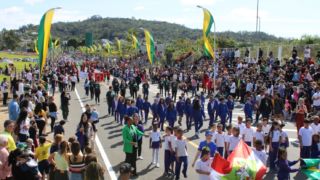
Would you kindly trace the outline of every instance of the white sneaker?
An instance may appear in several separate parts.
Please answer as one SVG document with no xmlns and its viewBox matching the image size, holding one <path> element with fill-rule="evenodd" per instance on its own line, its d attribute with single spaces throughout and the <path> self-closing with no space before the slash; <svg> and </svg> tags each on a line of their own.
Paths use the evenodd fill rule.
<svg viewBox="0 0 320 180">
<path fill-rule="evenodd" d="M 152 164 L 155 164 L 155 161 L 152 161 Z"/>
<path fill-rule="evenodd" d="M 142 156 L 138 156 L 138 159 L 143 160 L 143 157 Z"/>
<path fill-rule="evenodd" d="M 158 169 L 160 167 L 159 163 L 157 163 L 156 166 Z"/>
</svg>

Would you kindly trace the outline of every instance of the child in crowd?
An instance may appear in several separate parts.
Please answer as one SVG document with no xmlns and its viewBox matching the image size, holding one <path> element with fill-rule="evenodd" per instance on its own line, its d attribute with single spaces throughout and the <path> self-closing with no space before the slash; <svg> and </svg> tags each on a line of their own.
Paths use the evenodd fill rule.
<svg viewBox="0 0 320 180">
<path fill-rule="evenodd" d="M 175 144 L 176 162 L 176 166 L 175 170 L 176 180 L 179 180 L 180 178 L 180 172 L 182 161 L 184 164 L 182 172 L 185 178 L 187 178 L 188 157 L 187 150 L 187 142 L 185 138 L 183 138 L 184 131 L 180 128 L 179 128 L 177 133 L 178 135 L 177 139 L 175 140 Z"/>
<path fill-rule="evenodd" d="M 263 118 L 262 131 L 264 134 L 264 148 L 266 152 L 268 144 L 267 141 L 268 135 L 270 130 L 270 126 L 268 124 L 268 120 L 267 118 Z"/>
<path fill-rule="evenodd" d="M 123 125 L 123 118 L 125 111 L 125 107 L 126 109 L 124 102 L 124 98 L 121 96 L 120 96 L 118 101 L 117 112 L 119 114 L 120 118 L 120 124 Z"/>
<path fill-rule="evenodd" d="M 214 97 L 212 94 L 210 97 L 209 103 L 208 101 L 207 109 L 210 119 L 209 123 L 209 127 L 210 127 L 214 120 L 214 115 L 216 110 L 218 106 L 215 100 L 214 101 Z"/>
<path fill-rule="evenodd" d="M 217 147 L 217 151 L 219 152 L 220 156 L 224 157 L 223 156 L 224 148 L 224 144 L 225 134 L 222 130 L 222 124 L 218 124 L 217 128 L 218 130 L 218 131 L 215 135 L 215 141 L 214 141 Z"/>
<path fill-rule="evenodd" d="M 262 147 L 260 148 L 264 150 L 264 138 L 265 136 L 262 130 L 262 123 L 258 123 L 257 126 L 257 128 L 253 135 L 253 142 L 255 142 L 258 140 L 260 140 L 262 143 Z M 254 148 L 256 143 L 254 143 L 253 146 Z"/>
<path fill-rule="evenodd" d="M 225 103 L 225 99 L 223 98 L 221 98 L 221 102 L 218 108 L 218 114 L 221 120 L 221 124 L 223 125 L 223 130 L 224 132 L 227 117 L 231 116 L 229 115 L 230 113 L 226 104 Z"/>
<path fill-rule="evenodd" d="M 196 172 L 197 172 L 199 176 L 199 180 L 210 180 L 211 166 L 211 164 L 213 160 L 213 158 L 210 158 L 210 149 L 208 148 L 203 148 L 201 152 L 202 158 L 197 161 L 196 164 Z"/>
<path fill-rule="evenodd" d="M 158 111 L 157 109 L 158 115 L 157 113 L 158 118 L 160 121 L 161 122 L 157 125 L 160 127 L 161 125 L 161 130 L 162 130 L 165 119 L 167 106 L 166 107 L 165 100 L 162 98 L 161 97 L 158 107 Z"/>
<path fill-rule="evenodd" d="M 166 106 L 168 106 L 170 101 L 172 98 L 171 99 L 171 95 L 172 94 L 168 93 L 168 97 L 165 98 L 165 102 Z"/>
<path fill-rule="evenodd" d="M 65 132 L 64 127 L 63 127 L 66 122 L 63 120 L 62 119 L 59 123 L 59 125 L 55 125 L 54 129 L 53 127 L 54 135 L 55 138 L 56 134 L 61 134 L 65 135 Z"/>
<path fill-rule="evenodd" d="M 281 135 L 281 140 L 280 147 L 283 147 L 288 148 L 289 146 L 288 134 L 284 131 L 281 129 L 286 125 L 282 124 L 281 124 L 279 128 Z"/>
<path fill-rule="evenodd" d="M 250 118 L 252 121 L 253 106 L 252 102 L 251 104 L 251 99 L 249 96 L 246 100 L 246 102 L 244 108 L 245 117 L 248 118 Z"/>
<path fill-rule="evenodd" d="M 40 146 L 36 148 L 35 153 L 35 161 L 38 161 L 38 164 L 39 170 L 42 176 L 42 180 L 45 180 L 45 178 L 47 174 L 47 179 L 49 179 L 50 163 L 48 160 L 49 156 L 49 149 L 51 146 L 53 142 L 50 140 L 46 140 L 46 138 L 42 136 L 39 139 Z M 50 142 L 46 144 L 45 144 L 46 142 Z"/>
<path fill-rule="evenodd" d="M 240 141 L 241 140 L 240 131 L 239 127 L 233 127 L 233 137 L 232 135 L 229 139 L 228 146 L 227 145 L 228 149 L 228 157 L 231 154 Z"/>
<path fill-rule="evenodd" d="M 139 112 L 138 108 L 135 106 L 135 102 L 133 99 L 131 102 L 131 107 L 127 109 L 127 114 L 129 117 L 133 117 L 131 116 L 136 113 L 138 114 Z"/>
<path fill-rule="evenodd" d="M 156 164 L 156 167 L 159 168 L 160 166 L 158 162 L 159 156 L 159 149 L 162 147 L 161 142 L 161 134 L 159 130 L 158 129 L 158 123 L 159 122 L 155 121 L 153 123 L 153 130 L 150 135 L 150 150 L 151 148 L 153 149 L 152 158 L 152 164 Z M 156 162 L 155 160 L 156 158 Z"/>
<path fill-rule="evenodd" d="M 97 124 L 99 119 L 98 120 L 99 113 L 95 107 L 93 107 L 91 111 L 91 115 L 89 120 L 93 121 L 92 124 L 94 125 L 93 128 L 95 130 L 99 129 L 98 128 Z M 117 112 L 115 112 L 115 116 L 117 116 Z M 116 121 L 119 122 L 119 121 L 120 120 Z"/>
<path fill-rule="evenodd" d="M 252 127 L 251 128 L 251 124 L 252 120 L 249 118 L 247 118 L 246 121 L 246 126 L 243 130 L 242 138 L 246 144 L 250 147 L 251 147 L 251 145 L 253 137 L 254 131 Z"/>
<path fill-rule="evenodd" d="M 314 122 L 309 126 L 312 127 L 313 131 L 313 134 L 318 134 L 319 128 L 320 127 L 319 122 L 319 116 L 314 116 L 313 119 Z"/>
<path fill-rule="evenodd" d="M 155 121 L 156 118 L 156 121 L 159 121 L 158 114 L 158 100 L 156 99 L 154 99 L 154 103 L 152 104 L 151 109 L 153 117 L 153 121 Z"/>
<path fill-rule="evenodd" d="M 161 96 L 160 98 L 160 93 L 157 93 L 156 98 L 158 103 L 159 101 L 160 103 Z"/>
<path fill-rule="evenodd" d="M 200 98 L 201 100 L 201 105 L 204 109 L 205 100 L 205 98 L 204 94 L 205 94 L 202 90 Z"/>
<path fill-rule="evenodd" d="M 141 121 L 143 118 L 143 111 L 142 113 L 143 107 L 143 99 L 141 98 L 141 94 L 139 94 L 137 99 L 136 102 L 136 106 L 140 112 L 141 116 Z M 146 117 L 147 119 L 147 116 Z"/>
<path fill-rule="evenodd" d="M 238 116 L 238 122 L 235 126 L 235 127 L 239 127 L 240 131 L 240 135 L 244 134 L 243 133 L 243 129 L 245 128 L 245 126 L 242 122 L 243 118 L 242 120 L 242 117 Z"/>
<path fill-rule="evenodd" d="M 171 175 L 169 171 L 170 166 L 171 162 L 171 157 L 173 154 L 174 150 L 173 150 L 171 142 L 170 143 L 171 136 L 175 136 L 171 134 L 172 128 L 171 126 L 167 126 L 166 129 L 166 135 L 164 136 L 165 140 L 165 170 L 164 174 L 167 176 L 170 176 Z"/>
<path fill-rule="evenodd" d="M 93 153 L 92 148 L 90 146 L 86 146 L 84 150 L 85 152 L 86 157 L 87 156 L 92 153 Z"/>
<path fill-rule="evenodd" d="M 179 100 L 176 104 L 176 108 L 179 115 L 178 123 L 181 127 L 182 126 L 181 122 L 182 120 L 184 108 L 184 101 L 183 103 L 182 98 L 183 97 L 179 96 Z"/>
<path fill-rule="evenodd" d="M 210 126 L 212 134 L 213 132 L 212 140 L 214 143 L 215 141 L 216 135 L 215 137 L 216 133 L 216 124 L 211 124 Z"/>
<path fill-rule="evenodd" d="M 151 105 L 149 101 L 148 102 L 148 97 L 146 97 L 144 102 L 143 103 L 143 108 L 145 115 L 145 123 L 147 123 L 149 111 L 149 108 L 151 108 Z"/>
<path fill-rule="evenodd" d="M 267 167 L 267 157 L 266 153 L 263 149 L 263 141 L 262 141 L 259 139 L 258 139 L 254 141 L 254 147 L 256 148 L 252 148 L 255 153 L 265 166 Z"/>
<path fill-rule="evenodd" d="M 37 162 L 30 158 L 29 154 L 27 152 L 23 152 L 20 156 L 20 160 L 18 162 L 17 160 L 16 166 L 20 166 L 21 170 L 25 172 L 26 171 L 28 171 L 35 175 L 38 175 L 41 179 L 42 177 L 42 176 L 38 169 L 38 165 Z"/>
<path fill-rule="evenodd" d="M 314 159 L 319 157 L 320 153 L 320 143 L 319 138 L 320 140 L 320 135 L 318 134 L 313 134 L 312 138 L 311 153 L 311 158 L 315 158 Z"/>
<path fill-rule="evenodd" d="M 304 127 L 302 127 L 299 131 L 299 137 L 300 147 L 302 144 L 301 153 L 301 158 L 310 158 L 311 147 L 312 141 L 313 130 L 310 126 L 310 121 L 309 119 L 305 119 L 304 122 Z"/>
<path fill-rule="evenodd" d="M 230 94 L 228 97 L 228 101 L 226 103 L 229 110 L 229 124 L 232 124 L 232 113 L 234 109 L 234 103 L 233 98 Z M 228 119 L 227 120 L 228 122 Z"/>
<path fill-rule="evenodd" d="M 268 144 L 269 142 L 269 150 L 270 168 L 270 172 L 274 172 L 276 171 L 275 166 L 275 161 L 277 157 L 278 148 L 279 149 L 281 134 L 279 130 L 279 125 L 277 121 L 274 121 L 268 135 L 267 142 Z"/>
<path fill-rule="evenodd" d="M 119 122 L 118 106 L 118 94 L 116 94 L 113 101 L 112 102 L 112 110 L 114 113 L 114 120 L 118 122 Z"/>
<path fill-rule="evenodd" d="M 225 150 L 224 154 L 224 158 L 227 159 L 228 157 L 228 153 L 227 148 L 228 150 L 227 146 L 228 148 L 229 139 L 232 135 L 232 125 L 229 125 L 226 127 L 227 133 L 225 136 L 224 143 Z"/>
<path fill-rule="evenodd" d="M 191 102 L 190 98 L 187 98 L 184 105 L 184 112 L 186 116 L 186 124 L 188 132 L 190 129 L 191 131 L 191 123 L 192 111 Z"/>
<path fill-rule="evenodd" d="M 171 175 L 174 175 L 174 163 L 176 160 L 175 145 L 175 141 L 176 141 L 178 136 L 178 132 L 179 126 L 174 126 L 173 130 L 174 134 L 172 135 L 171 135 L 169 144 L 170 148 L 171 158 L 170 157 L 171 165 Z"/>
<path fill-rule="evenodd" d="M 292 166 L 299 162 L 302 159 L 300 158 L 296 161 L 291 161 L 287 160 L 287 152 L 285 148 L 279 148 L 278 153 L 277 159 L 276 163 L 277 163 L 279 169 L 277 174 L 277 178 L 283 180 L 289 180 L 290 178 L 290 173 L 296 172 L 302 169 L 301 168 L 300 166 L 297 170 L 297 168 L 293 168 L 289 167 Z"/>
</svg>

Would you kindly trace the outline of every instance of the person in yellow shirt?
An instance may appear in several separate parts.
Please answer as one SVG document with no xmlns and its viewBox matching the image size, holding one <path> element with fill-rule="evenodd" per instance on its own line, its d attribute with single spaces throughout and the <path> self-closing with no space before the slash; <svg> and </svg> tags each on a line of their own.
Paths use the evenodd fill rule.
<svg viewBox="0 0 320 180">
<path fill-rule="evenodd" d="M 9 152 L 16 150 L 14 149 L 17 149 L 15 142 L 11 134 L 13 130 L 14 124 L 13 126 L 13 121 L 9 120 L 7 120 L 4 122 L 4 126 L 5 130 L 0 134 L 4 134 L 7 135 L 8 139 L 8 141 L 9 141 L 7 146 L 6 147 L 7 150 L 8 148 Z"/>
<path fill-rule="evenodd" d="M 39 160 L 37 161 L 39 162 L 38 164 L 39 170 L 42 175 L 42 180 L 45 180 L 47 174 L 47 179 L 49 179 L 50 162 L 48 161 L 49 155 L 49 149 L 51 146 L 53 142 L 50 140 L 46 140 L 46 138 L 44 137 L 40 137 L 39 140 L 40 146 L 36 148 L 35 153 L 35 161 Z M 46 142 L 50 142 L 49 143 L 45 144 Z"/>
</svg>

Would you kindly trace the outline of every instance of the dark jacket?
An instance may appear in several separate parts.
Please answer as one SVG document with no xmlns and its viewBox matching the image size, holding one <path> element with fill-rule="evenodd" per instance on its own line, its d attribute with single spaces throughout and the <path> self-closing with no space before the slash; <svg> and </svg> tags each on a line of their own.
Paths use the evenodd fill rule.
<svg viewBox="0 0 320 180">
<path fill-rule="evenodd" d="M 270 113 L 272 109 L 273 108 L 271 100 L 268 98 L 263 98 L 260 103 L 259 111 L 262 111 L 267 109 Z M 268 107 L 266 104 L 267 101 Z"/>
</svg>

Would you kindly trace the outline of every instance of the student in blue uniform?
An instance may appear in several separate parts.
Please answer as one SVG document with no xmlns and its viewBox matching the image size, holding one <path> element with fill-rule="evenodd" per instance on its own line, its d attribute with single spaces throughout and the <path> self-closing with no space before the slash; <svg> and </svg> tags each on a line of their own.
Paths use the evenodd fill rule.
<svg viewBox="0 0 320 180">
<path fill-rule="evenodd" d="M 148 90 L 150 86 L 149 85 L 147 80 L 144 81 L 146 82 L 142 85 L 143 89 L 143 98 L 148 97 L 149 93 L 149 90 Z"/>
<path fill-rule="evenodd" d="M 175 106 L 174 107 L 174 102 L 175 101 L 171 100 L 170 101 L 167 108 L 166 113 L 166 118 L 169 123 L 169 126 L 174 127 L 174 122 L 175 122 L 177 118 L 176 119 L 177 110 Z M 170 133 L 173 133 L 173 129 L 172 132 Z"/>
<path fill-rule="evenodd" d="M 136 113 L 139 114 L 139 110 L 138 109 L 135 105 L 135 101 L 133 99 L 131 102 L 131 107 L 127 109 L 127 115 L 131 117 L 132 117 L 132 115 Z"/>
<path fill-rule="evenodd" d="M 172 94 L 168 93 L 168 97 L 166 99 L 165 97 L 165 102 L 166 106 L 168 106 L 170 101 L 172 98 L 171 99 L 171 95 Z"/>
<path fill-rule="evenodd" d="M 143 108 L 145 115 L 145 125 L 147 123 L 149 111 L 149 108 L 151 108 L 151 105 L 149 101 L 148 102 L 148 97 L 146 97 L 144 102 L 143 103 Z"/>
<path fill-rule="evenodd" d="M 156 118 L 156 121 L 159 121 L 158 114 L 158 100 L 156 99 L 154 99 L 154 103 L 152 104 L 151 109 L 153 117 L 152 123 L 154 121 L 155 121 Z"/>
<path fill-rule="evenodd" d="M 143 99 L 141 98 L 141 94 L 139 94 L 137 99 L 136 102 L 136 106 L 140 112 L 141 116 L 141 121 L 143 118 L 143 111 L 142 113 L 143 107 Z"/>
<path fill-rule="evenodd" d="M 195 135 L 198 136 L 200 130 L 203 125 L 203 119 L 202 117 L 206 118 L 206 117 L 203 110 L 202 109 L 201 104 L 200 106 L 200 102 L 201 101 L 197 100 L 193 103 L 192 110 L 193 119 L 192 117 L 193 121 L 194 119 L 195 125 Z"/>
<path fill-rule="evenodd" d="M 194 104 L 196 100 L 199 100 L 201 106 L 201 100 L 200 100 L 198 95 L 196 94 L 194 99 L 192 103 L 192 106 Z"/>
<path fill-rule="evenodd" d="M 183 102 L 185 102 L 186 99 L 184 95 L 185 95 L 185 93 L 181 93 L 182 101 Z"/>
<path fill-rule="evenodd" d="M 228 101 L 226 103 L 229 110 L 229 120 L 230 118 L 229 123 L 230 124 L 232 124 L 232 113 L 234 109 L 234 103 L 233 98 L 230 94 L 228 97 Z"/>
<path fill-rule="evenodd" d="M 192 112 L 191 102 L 190 98 L 187 98 L 185 103 L 184 106 L 184 112 L 186 116 L 186 122 L 187 130 L 191 130 L 191 126 Z"/>
<path fill-rule="evenodd" d="M 278 168 L 277 178 L 283 180 L 290 180 L 290 173 L 296 172 L 302 169 L 300 168 L 302 167 L 297 168 L 293 168 L 289 167 L 292 166 L 299 162 L 302 159 L 300 158 L 296 161 L 291 161 L 287 160 L 287 153 L 286 148 L 282 148 L 281 146 L 278 151 L 278 158 L 276 162 L 276 165 L 277 163 L 279 170 Z"/>
<path fill-rule="evenodd" d="M 204 109 L 205 105 L 204 107 L 205 103 L 205 99 L 204 92 L 201 92 L 201 96 L 200 97 L 201 101 L 201 105 Z"/>
<path fill-rule="evenodd" d="M 118 108 L 118 95 L 116 94 L 114 99 L 112 103 L 112 107 L 114 114 L 114 120 L 118 122 L 119 122 L 119 116 L 117 108 Z"/>
<path fill-rule="evenodd" d="M 120 116 L 120 121 L 121 125 L 123 125 L 123 121 L 122 123 L 124 114 L 125 111 L 125 107 L 126 108 L 124 103 L 124 99 L 121 95 L 118 101 L 118 104 L 117 111 Z"/>
<path fill-rule="evenodd" d="M 320 140 L 320 135 L 318 134 L 313 134 L 312 139 L 311 151 L 311 155 L 310 157 L 314 159 L 318 158 L 320 154 L 320 151 L 319 147 L 320 143 L 319 138 Z"/>
<path fill-rule="evenodd" d="M 166 109 L 167 107 L 163 98 L 161 98 L 158 106 L 158 117 L 160 120 L 160 124 L 159 122 L 158 127 L 161 127 L 161 131 L 164 131 L 163 126 L 165 119 L 166 113 Z"/>
<path fill-rule="evenodd" d="M 176 107 L 179 117 L 178 123 L 181 127 L 182 124 L 181 123 L 183 115 L 184 107 L 184 101 L 183 103 L 182 98 L 183 97 L 179 96 L 179 100 L 176 104 Z"/>
<path fill-rule="evenodd" d="M 223 125 L 223 132 L 225 129 L 226 119 L 228 115 L 228 118 L 230 113 L 227 106 L 225 102 L 225 98 L 222 97 L 220 100 L 221 102 L 218 108 L 218 116 L 219 116 L 221 120 L 221 124 Z"/>
<path fill-rule="evenodd" d="M 274 121 L 268 135 L 267 139 L 267 143 L 269 143 L 269 152 L 270 168 L 270 172 L 274 172 L 276 171 L 275 166 L 275 160 L 276 160 L 279 147 L 281 140 L 280 142 L 281 134 L 279 130 L 279 123 L 276 121 Z"/>
<path fill-rule="evenodd" d="M 211 124 L 212 126 L 214 119 L 214 114 L 217 108 L 217 104 L 214 99 L 214 96 L 212 95 L 211 94 L 210 99 L 208 103 L 207 108 L 210 119 L 209 124 L 209 128 L 210 126 Z"/>
<path fill-rule="evenodd" d="M 251 99 L 249 96 L 246 100 L 246 102 L 244 108 L 245 117 L 248 118 L 252 119 L 253 108 L 253 104 L 251 103 Z"/>
<path fill-rule="evenodd" d="M 219 105 L 221 104 L 220 100 L 221 102 L 220 98 L 221 100 L 222 96 L 218 96 L 215 100 L 215 102 L 217 106 L 216 111 L 216 115 L 215 120 L 216 122 L 219 115 L 218 114 Z"/>
</svg>

